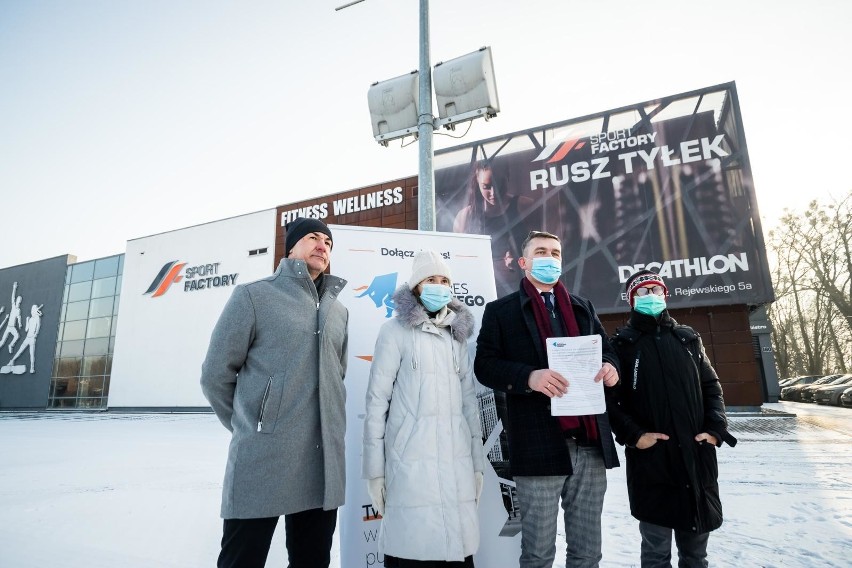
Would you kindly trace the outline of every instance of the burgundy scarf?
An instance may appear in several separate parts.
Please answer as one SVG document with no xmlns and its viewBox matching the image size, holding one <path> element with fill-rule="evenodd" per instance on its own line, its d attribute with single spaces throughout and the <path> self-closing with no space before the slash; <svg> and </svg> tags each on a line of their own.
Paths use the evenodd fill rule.
<svg viewBox="0 0 852 568">
<path fill-rule="evenodd" d="M 546 338 L 554 336 L 550 320 L 550 314 L 545 305 L 541 294 L 528 279 L 524 278 L 522 282 L 523 289 L 532 300 L 533 312 L 542 345 L 546 353 Z M 575 337 L 581 334 L 571 305 L 571 301 L 567 290 L 560 280 L 554 287 L 552 291 L 556 299 L 556 305 L 569 337 Z M 597 425 L 594 416 L 559 416 L 558 420 L 563 431 L 574 430 L 580 427 L 581 419 L 589 441 L 593 441 L 598 439 Z"/>
</svg>

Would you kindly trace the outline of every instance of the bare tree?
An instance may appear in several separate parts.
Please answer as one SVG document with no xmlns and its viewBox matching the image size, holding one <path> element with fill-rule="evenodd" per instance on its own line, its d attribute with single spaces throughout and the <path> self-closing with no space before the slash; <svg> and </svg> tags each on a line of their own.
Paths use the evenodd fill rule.
<svg viewBox="0 0 852 568">
<path fill-rule="evenodd" d="M 787 210 L 781 220 L 781 227 L 769 233 L 769 247 L 775 257 L 773 276 L 777 301 L 768 309 L 774 327 L 773 336 L 777 363 L 782 377 L 800 374 L 821 374 L 835 371 L 846 372 L 852 360 L 852 259 L 852 192 L 842 198 L 825 205 L 812 200 L 803 215 Z"/>
</svg>

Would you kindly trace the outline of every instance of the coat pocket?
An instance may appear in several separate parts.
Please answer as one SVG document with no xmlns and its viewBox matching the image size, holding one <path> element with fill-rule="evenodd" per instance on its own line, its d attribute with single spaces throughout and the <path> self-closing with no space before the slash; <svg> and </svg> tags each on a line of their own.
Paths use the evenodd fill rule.
<svg viewBox="0 0 852 568">
<path fill-rule="evenodd" d="M 393 447 L 394 451 L 401 457 L 404 453 L 405 449 L 411 436 L 415 423 L 414 417 L 410 414 L 406 414 L 405 418 L 394 440 Z"/>
<path fill-rule="evenodd" d="M 280 402 L 284 380 L 276 379 L 274 375 L 269 377 L 263 393 L 258 414 L 257 426 L 256 432 L 268 434 L 274 432 L 280 406 Z"/>
</svg>

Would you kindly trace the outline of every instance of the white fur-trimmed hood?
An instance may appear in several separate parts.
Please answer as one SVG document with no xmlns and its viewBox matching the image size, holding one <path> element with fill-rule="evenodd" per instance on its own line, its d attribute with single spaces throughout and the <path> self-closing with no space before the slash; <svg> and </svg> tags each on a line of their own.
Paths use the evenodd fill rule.
<svg viewBox="0 0 852 568">
<path fill-rule="evenodd" d="M 423 306 L 414 295 L 412 291 L 408 289 L 407 285 L 401 285 L 393 295 L 395 306 L 395 313 L 399 320 L 407 327 L 418 327 L 430 320 L 428 314 Z M 472 314 L 463 303 L 454 297 L 447 306 L 449 310 L 453 312 L 455 316 L 450 326 L 452 331 L 453 338 L 458 341 L 465 342 L 472 336 L 474 328 L 474 319 Z"/>
</svg>

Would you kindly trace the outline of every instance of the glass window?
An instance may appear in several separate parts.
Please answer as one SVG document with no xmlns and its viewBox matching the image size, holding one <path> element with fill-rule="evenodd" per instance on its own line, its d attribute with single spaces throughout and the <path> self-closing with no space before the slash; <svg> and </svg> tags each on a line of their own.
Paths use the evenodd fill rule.
<svg viewBox="0 0 852 568">
<path fill-rule="evenodd" d="M 87 319 L 90 305 L 88 300 L 83 301 L 68 303 L 65 315 L 65 321 L 83 320 Z"/>
<path fill-rule="evenodd" d="M 93 278 L 98 279 L 111 276 L 115 276 L 118 274 L 119 260 L 118 255 L 113 257 L 96 260 L 95 265 Z"/>
<path fill-rule="evenodd" d="M 53 376 L 56 377 L 75 377 L 80 374 L 82 359 L 80 358 L 61 358 L 55 360 Z"/>
<path fill-rule="evenodd" d="M 105 318 L 96 318 L 88 320 L 88 325 L 86 333 L 86 338 L 109 337 L 112 319 L 110 316 Z"/>
<path fill-rule="evenodd" d="M 93 260 L 88 262 L 76 264 L 72 266 L 72 272 L 71 283 L 77 283 L 89 280 L 93 280 L 94 264 Z"/>
<path fill-rule="evenodd" d="M 99 377 L 81 377 L 79 380 L 77 390 L 77 397 L 87 397 L 92 396 L 92 386 L 100 386 L 102 389 L 102 379 Z"/>
<path fill-rule="evenodd" d="M 77 392 L 78 379 L 75 377 L 71 378 L 58 378 L 53 381 L 53 397 L 75 397 Z"/>
<path fill-rule="evenodd" d="M 87 339 L 85 346 L 85 356 L 106 355 L 110 344 L 110 340 L 106 338 L 100 339 Z"/>
<path fill-rule="evenodd" d="M 77 321 L 65 322 L 64 334 L 61 336 L 62 340 L 67 341 L 81 340 L 85 338 L 86 332 L 86 320 L 81 320 Z"/>
<path fill-rule="evenodd" d="M 110 376 L 108 375 L 104 377 L 104 395 L 105 397 L 109 395 L 110 380 Z"/>
<path fill-rule="evenodd" d="M 72 266 L 69 266 L 66 270 L 66 274 L 65 283 L 66 285 L 70 284 L 71 280 Z"/>
<path fill-rule="evenodd" d="M 93 299 L 91 302 L 88 314 L 89 318 L 106 317 L 113 315 L 113 305 L 114 301 L 112 297 Z"/>
<path fill-rule="evenodd" d="M 114 353 L 115 340 L 115 336 L 111 336 L 109 340 L 108 349 L 108 353 L 112 354 L 113 353 Z"/>
<path fill-rule="evenodd" d="M 83 360 L 83 366 L 81 374 L 82 376 L 103 375 L 106 371 L 107 356 L 101 356 L 85 357 Z"/>
<path fill-rule="evenodd" d="M 65 321 L 66 317 L 66 314 L 67 304 L 63 303 L 61 309 L 60 317 L 60 321 Z"/>
<path fill-rule="evenodd" d="M 83 352 L 83 341 L 63 341 L 61 344 L 61 350 L 60 352 L 62 357 L 73 357 L 82 356 Z"/>
<path fill-rule="evenodd" d="M 67 301 L 70 303 L 82 300 L 89 300 L 92 285 L 92 281 L 88 281 L 69 285 L 69 292 Z"/>
<path fill-rule="evenodd" d="M 106 357 L 105 366 L 105 370 L 104 374 L 106 375 L 110 375 L 111 373 L 111 369 L 113 357 L 111 355 Z"/>
<path fill-rule="evenodd" d="M 96 377 L 91 377 L 88 379 L 87 390 L 87 396 L 92 397 L 103 397 L 104 385 L 104 376 L 98 376 Z"/>
<path fill-rule="evenodd" d="M 107 296 L 113 296 L 115 293 L 116 277 L 112 277 L 108 278 L 105 278 L 93 281 L 92 286 L 92 297 L 97 298 Z"/>
<path fill-rule="evenodd" d="M 115 291 L 116 294 L 120 294 L 121 290 L 123 275 L 118 275 L 117 280 Z"/>
<path fill-rule="evenodd" d="M 120 301 L 120 296 L 116 294 L 113 310 L 113 315 L 117 315 L 118 314 Z"/>
<path fill-rule="evenodd" d="M 78 399 L 77 404 L 77 408 L 101 408 L 105 406 L 105 399 L 101 398 L 87 398 L 83 399 Z"/>
<path fill-rule="evenodd" d="M 69 291 L 70 285 L 66 284 L 63 291 L 63 302 L 67 302 L 68 300 Z"/>
</svg>

